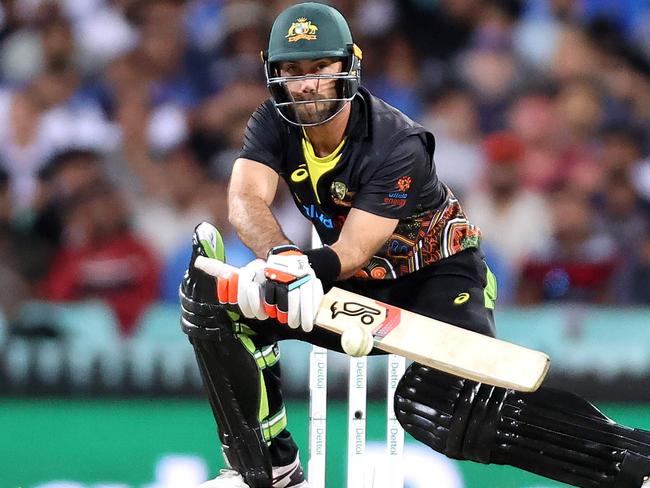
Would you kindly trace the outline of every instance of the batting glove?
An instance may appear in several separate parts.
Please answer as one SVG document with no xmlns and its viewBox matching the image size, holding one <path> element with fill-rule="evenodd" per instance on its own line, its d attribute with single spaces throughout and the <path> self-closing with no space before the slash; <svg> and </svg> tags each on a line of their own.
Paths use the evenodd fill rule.
<svg viewBox="0 0 650 488">
<path fill-rule="evenodd" d="M 242 315 L 248 318 L 254 318 L 260 320 L 266 320 L 268 317 L 263 304 L 263 284 L 266 280 L 264 273 L 266 262 L 261 259 L 256 259 L 240 269 L 238 273 L 229 273 L 218 277 L 217 282 L 217 295 L 220 303 L 223 304 L 238 307 Z"/>
<path fill-rule="evenodd" d="M 300 327 L 306 332 L 310 332 L 313 328 L 315 317 L 324 294 L 321 281 L 316 275 L 310 264 L 308 257 L 294 245 L 285 245 L 272 248 L 269 252 L 264 270 L 266 281 L 263 286 L 264 290 L 264 308 L 267 315 L 294 329 Z"/>
</svg>

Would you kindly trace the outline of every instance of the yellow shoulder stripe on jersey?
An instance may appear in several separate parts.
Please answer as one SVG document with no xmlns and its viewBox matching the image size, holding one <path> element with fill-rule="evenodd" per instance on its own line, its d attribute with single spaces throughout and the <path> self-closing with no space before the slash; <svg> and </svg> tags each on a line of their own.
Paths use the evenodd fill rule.
<svg viewBox="0 0 650 488">
<path fill-rule="evenodd" d="M 345 137 L 333 152 L 327 156 L 321 157 L 317 156 L 312 145 L 303 129 L 304 136 L 302 140 L 302 144 L 303 152 L 315 197 L 318 204 L 320 204 L 320 200 L 317 191 L 317 184 L 322 176 L 333 169 L 339 161 L 342 155 L 342 149 L 345 143 Z"/>
</svg>

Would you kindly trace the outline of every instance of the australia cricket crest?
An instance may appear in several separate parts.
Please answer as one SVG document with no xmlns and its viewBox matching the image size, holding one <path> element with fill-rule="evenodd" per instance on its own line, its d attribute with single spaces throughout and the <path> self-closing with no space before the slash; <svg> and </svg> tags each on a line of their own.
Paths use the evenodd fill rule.
<svg viewBox="0 0 650 488">
<path fill-rule="evenodd" d="M 345 183 L 340 181 L 333 181 L 330 187 L 330 192 L 333 202 L 337 205 L 347 207 L 351 207 L 353 198 L 355 193 L 350 191 Z"/>
<path fill-rule="evenodd" d="M 288 42 L 295 42 L 301 40 L 313 40 L 317 39 L 317 33 L 318 27 L 310 21 L 303 17 L 301 17 L 294 21 L 288 31 L 287 35 L 285 36 L 288 40 Z"/>
</svg>

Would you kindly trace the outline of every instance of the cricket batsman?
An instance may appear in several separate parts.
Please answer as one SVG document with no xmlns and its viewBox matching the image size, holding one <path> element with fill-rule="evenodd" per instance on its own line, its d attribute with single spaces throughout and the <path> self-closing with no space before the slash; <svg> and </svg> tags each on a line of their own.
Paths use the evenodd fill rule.
<svg viewBox="0 0 650 488">
<path fill-rule="evenodd" d="M 312 326 L 322 296 L 334 285 L 433 318 L 491 336 L 495 334 L 493 311 L 497 286 L 480 249 L 480 231 L 467 218 L 454 194 L 437 178 L 433 159 L 435 142 L 431 133 L 360 86 L 362 51 L 356 46 L 345 18 L 334 8 L 318 3 L 301 3 L 287 8 L 275 19 L 263 61 L 271 97 L 252 114 L 245 131 L 242 151 L 233 168 L 228 197 L 229 218 L 242 240 L 259 257 L 236 273 L 215 279 L 194 267 L 196 256 L 224 259 L 223 243 L 217 229 L 205 222 L 195 229 L 191 262 L 181 284 L 182 327 L 193 345 L 215 418 L 224 455 L 230 468 L 202 488 L 273 487 L 307 487 L 296 444 L 289 431 L 282 395 L 278 340 L 298 339 L 341 352 L 340 336 Z M 403 428 L 416 439 L 450 458 L 510 465 L 581 488 L 650 488 L 650 432 L 618 425 L 585 400 L 573 394 L 543 387 L 534 393 L 523 393 L 474 382 L 413 363 L 400 380 L 394 400 L 396 413 Z M 280 176 L 287 182 L 298 208 L 314 226 L 325 246 L 313 249 L 298 249 L 283 233 L 270 210 Z"/>
</svg>

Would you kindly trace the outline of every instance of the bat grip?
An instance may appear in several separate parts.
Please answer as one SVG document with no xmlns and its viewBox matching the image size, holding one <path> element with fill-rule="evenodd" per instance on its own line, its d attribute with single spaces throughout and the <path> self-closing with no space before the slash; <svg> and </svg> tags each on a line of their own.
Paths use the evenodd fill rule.
<svg viewBox="0 0 650 488">
<path fill-rule="evenodd" d="M 202 256 L 198 256 L 195 261 L 194 266 L 209 275 L 214 277 L 218 277 L 230 273 L 239 273 L 239 268 L 229 265 L 217 259 Z"/>
</svg>

